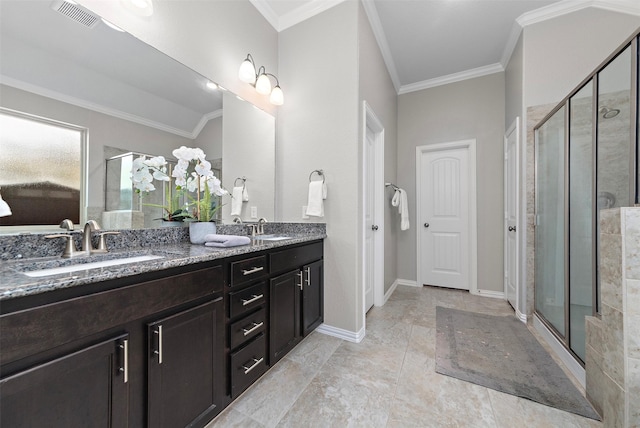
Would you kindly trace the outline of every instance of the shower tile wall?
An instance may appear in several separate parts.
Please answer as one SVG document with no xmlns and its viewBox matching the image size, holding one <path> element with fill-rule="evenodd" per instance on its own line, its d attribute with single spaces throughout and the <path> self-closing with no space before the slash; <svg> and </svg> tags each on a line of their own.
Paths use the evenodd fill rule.
<svg viewBox="0 0 640 428">
<path fill-rule="evenodd" d="M 640 426 L 640 402 L 637 398 L 640 393 L 640 208 L 616 208 L 601 211 L 600 227 L 601 241 L 601 277 L 602 309 L 601 318 L 587 317 L 587 324 L 586 393 L 596 408 L 602 410 L 604 427 L 629 426 L 634 427 Z"/>
</svg>

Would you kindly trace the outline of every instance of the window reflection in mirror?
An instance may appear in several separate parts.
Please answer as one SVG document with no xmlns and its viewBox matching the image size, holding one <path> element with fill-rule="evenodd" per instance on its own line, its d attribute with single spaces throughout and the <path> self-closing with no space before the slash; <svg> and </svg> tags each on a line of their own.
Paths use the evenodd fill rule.
<svg viewBox="0 0 640 428">
<path fill-rule="evenodd" d="M 9 204 L 13 215 L 0 218 L 0 226 L 9 226 L 58 225 L 62 219 L 68 218 L 78 225 L 83 217 L 82 208 L 84 158 L 86 139 L 86 129 L 40 117 L 24 114 L 6 109 L 0 109 L 0 158 L 0 189 L 4 200 Z"/>
</svg>

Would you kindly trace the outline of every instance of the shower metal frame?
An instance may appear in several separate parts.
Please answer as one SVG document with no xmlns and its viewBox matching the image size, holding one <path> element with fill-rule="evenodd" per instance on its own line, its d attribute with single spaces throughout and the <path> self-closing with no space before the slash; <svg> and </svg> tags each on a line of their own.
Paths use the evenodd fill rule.
<svg viewBox="0 0 640 428">
<path fill-rule="evenodd" d="M 537 152 L 538 148 L 538 130 L 564 106 L 564 170 L 562 176 L 564 180 L 563 186 L 564 222 L 563 240 L 564 284 L 564 336 L 537 309 L 534 297 L 534 313 L 546 327 L 575 359 L 584 367 L 585 362 L 571 349 L 570 308 L 570 263 L 569 180 L 570 128 L 571 98 L 592 81 L 592 198 L 592 273 L 592 315 L 600 318 L 599 253 L 598 249 L 599 217 L 597 206 L 598 115 L 598 101 L 599 73 L 628 48 L 630 49 L 631 63 L 630 109 L 629 198 L 632 205 L 640 206 L 640 137 L 637 133 L 640 129 L 640 81 L 640 29 L 638 29 L 583 80 L 534 127 L 534 189 L 535 219 L 538 214 L 537 181 L 539 168 Z M 534 275 L 534 296 L 538 293 Z"/>
</svg>

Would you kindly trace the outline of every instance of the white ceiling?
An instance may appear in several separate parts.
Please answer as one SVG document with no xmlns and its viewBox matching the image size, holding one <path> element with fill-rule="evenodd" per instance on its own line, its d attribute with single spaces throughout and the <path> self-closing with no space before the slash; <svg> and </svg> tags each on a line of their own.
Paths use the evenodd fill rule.
<svg viewBox="0 0 640 428">
<path fill-rule="evenodd" d="M 365 9 L 395 87 L 399 94 L 409 92 L 504 70 L 522 28 L 527 25 L 587 7 L 593 7 L 640 15 L 640 0 L 362 0 Z M 346 0 L 249 0 L 277 30 L 281 31 L 340 3 Z"/>
</svg>

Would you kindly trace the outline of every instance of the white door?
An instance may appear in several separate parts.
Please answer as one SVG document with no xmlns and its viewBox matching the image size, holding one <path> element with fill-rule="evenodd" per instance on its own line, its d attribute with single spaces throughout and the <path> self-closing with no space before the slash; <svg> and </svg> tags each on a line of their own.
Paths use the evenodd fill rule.
<svg viewBox="0 0 640 428">
<path fill-rule="evenodd" d="M 384 305 L 384 127 L 367 102 L 363 100 L 363 187 L 363 240 L 362 244 L 363 260 L 363 316 L 373 305 L 380 306 Z"/>
<path fill-rule="evenodd" d="M 504 279 L 504 286 L 507 299 L 514 309 L 518 309 L 518 236 L 517 232 L 518 204 L 519 175 L 518 166 L 519 158 L 518 154 L 519 138 L 519 130 L 518 119 L 510 126 L 505 136 L 504 195 L 505 210 L 504 251 L 504 264 L 505 268 Z"/>
<path fill-rule="evenodd" d="M 429 285 L 471 290 L 471 245 L 472 247 L 470 216 L 471 211 L 469 146 L 455 145 L 450 148 L 439 150 L 418 150 L 418 215 L 417 223 L 419 231 L 420 258 L 418 262 L 418 280 L 423 285 Z"/>
<path fill-rule="evenodd" d="M 365 158 L 364 173 L 365 193 L 364 197 L 365 217 L 365 227 L 364 231 L 365 235 L 365 279 L 365 313 L 374 305 L 375 257 L 375 247 L 376 232 L 379 231 L 379 225 L 376 224 L 375 213 L 375 179 L 375 141 L 373 131 L 367 126 L 365 140 Z"/>
</svg>

